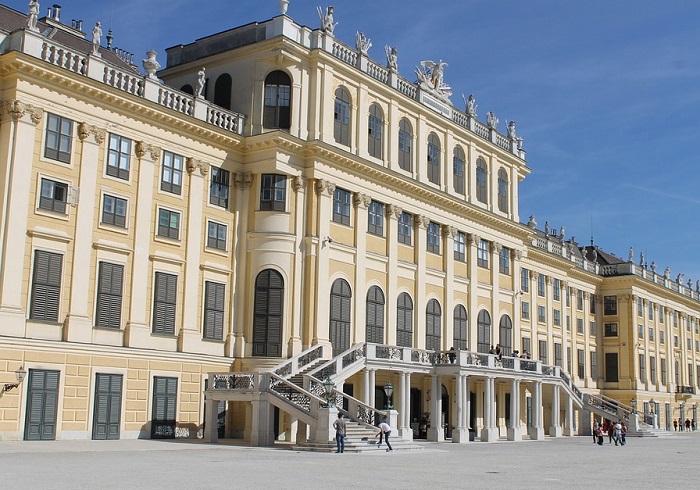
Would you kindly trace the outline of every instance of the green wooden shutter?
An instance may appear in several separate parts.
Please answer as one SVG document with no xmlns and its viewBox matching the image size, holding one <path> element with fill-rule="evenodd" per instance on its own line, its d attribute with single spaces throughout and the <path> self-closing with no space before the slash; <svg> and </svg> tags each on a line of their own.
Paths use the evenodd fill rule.
<svg viewBox="0 0 700 490">
<path fill-rule="evenodd" d="M 155 282 L 153 326 L 153 332 L 157 334 L 174 335 L 175 331 L 176 302 L 177 294 L 177 275 L 158 272 L 155 275 Z"/>
<path fill-rule="evenodd" d="M 39 250 L 35 250 L 35 258 L 32 291 L 32 299 L 30 307 L 30 319 L 58 322 L 62 268 L 62 260 L 63 256 L 60 254 Z"/>
<path fill-rule="evenodd" d="M 96 326 L 104 328 L 110 328 L 119 329 L 121 325 L 122 295 L 123 285 L 123 265 L 104 262 L 100 262 L 99 266 L 98 287 L 96 314 Z"/>
</svg>

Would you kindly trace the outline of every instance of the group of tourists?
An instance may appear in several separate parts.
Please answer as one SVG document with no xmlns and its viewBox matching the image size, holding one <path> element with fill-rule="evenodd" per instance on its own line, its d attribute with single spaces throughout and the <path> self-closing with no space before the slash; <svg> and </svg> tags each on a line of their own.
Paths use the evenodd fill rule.
<svg viewBox="0 0 700 490">
<path fill-rule="evenodd" d="M 333 427 L 336 431 L 336 442 L 337 448 L 336 453 L 344 453 L 347 424 L 343 414 L 339 412 L 337 420 L 334 420 Z M 379 437 L 379 441 L 376 447 L 380 448 L 383 440 L 387 447 L 385 452 L 392 452 L 393 449 L 389 441 L 392 429 L 388 423 L 386 417 L 383 417 L 377 428 L 379 431 L 376 437 Z"/>
<path fill-rule="evenodd" d="M 606 420 L 605 419 L 601 425 L 597 420 L 594 424 L 593 429 L 593 442 L 603 446 L 604 436 L 606 433 L 609 438 L 609 444 L 614 442 L 616 447 L 617 445 L 624 446 L 626 442 L 627 427 L 621 419 L 616 422 Z"/>
<path fill-rule="evenodd" d="M 696 429 L 695 420 L 691 421 L 690 419 L 686 419 L 685 422 L 685 431 L 695 431 Z M 684 431 L 684 425 L 682 420 L 674 419 L 673 422 L 674 431 L 681 430 L 679 431 Z"/>
</svg>

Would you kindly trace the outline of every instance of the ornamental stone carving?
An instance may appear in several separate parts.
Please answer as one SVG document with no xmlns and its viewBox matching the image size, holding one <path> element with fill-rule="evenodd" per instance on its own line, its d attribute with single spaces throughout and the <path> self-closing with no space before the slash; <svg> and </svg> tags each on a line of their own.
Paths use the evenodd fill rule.
<svg viewBox="0 0 700 490">
<path fill-rule="evenodd" d="M 427 217 L 423 215 L 416 215 L 414 219 L 415 224 L 420 228 L 425 229 L 427 228 L 429 223 L 430 223 L 430 219 Z"/>
<path fill-rule="evenodd" d="M 479 244 L 481 239 L 480 236 L 479 236 L 475 234 L 468 234 L 468 241 L 469 245 L 479 246 L 477 245 Z"/>
<path fill-rule="evenodd" d="M 161 148 L 157 147 L 157 146 L 146 143 L 142 141 L 138 141 L 135 146 L 135 153 L 137 158 L 142 159 L 148 154 L 153 162 L 160 160 Z"/>
<path fill-rule="evenodd" d="M 191 157 L 186 158 L 186 166 L 187 172 L 191 175 L 195 170 L 199 169 L 200 175 L 205 177 L 209 171 L 209 165 L 202 161 Z"/>
<path fill-rule="evenodd" d="M 503 247 L 502 244 L 495 242 L 491 242 L 491 251 L 492 253 L 495 252 L 499 254 L 502 250 Z"/>
<path fill-rule="evenodd" d="M 9 115 L 14 122 L 21 120 L 26 114 L 29 114 L 31 120 L 35 125 L 39 123 L 43 115 L 43 110 L 15 99 L 2 102 L 1 109 L 1 115 L 3 120 L 5 115 Z"/>
<path fill-rule="evenodd" d="M 83 122 L 78 125 L 78 136 L 81 141 L 85 141 L 92 134 L 96 143 L 101 144 L 105 139 L 106 131 L 100 129 L 93 125 L 87 123 Z"/>
<path fill-rule="evenodd" d="M 399 219 L 401 215 L 403 212 L 402 208 L 398 206 L 390 204 L 388 204 L 385 209 L 386 217 L 390 219 L 392 218 Z"/>
<path fill-rule="evenodd" d="M 253 183 L 253 174 L 250 172 L 235 172 L 233 178 L 234 182 L 234 186 L 236 189 L 247 190 L 251 188 Z"/>
<path fill-rule="evenodd" d="M 315 183 L 315 191 L 319 196 L 325 194 L 332 196 L 334 193 L 336 186 L 335 184 L 328 181 L 324 179 L 317 179 Z"/>
<path fill-rule="evenodd" d="M 353 196 L 353 203 L 355 207 L 363 209 L 367 209 L 372 199 L 368 195 L 361 193 L 355 192 Z"/>
<path fill-rule="evenodd" d="M 292 182 L 292 187 L 295 192 L 299 192 L 304 189 L 306 185 L 306 181 L 301 175 L 293 177 Z"/>
<path fill-rule="evenodd" d="M 445 225 L 446 226 L 442 226 L 442 233 L 443 237 L 448 238 L 454 239 L 458 232 L 457 228 L 453 226 L 449 226 Z"/>
</svg>

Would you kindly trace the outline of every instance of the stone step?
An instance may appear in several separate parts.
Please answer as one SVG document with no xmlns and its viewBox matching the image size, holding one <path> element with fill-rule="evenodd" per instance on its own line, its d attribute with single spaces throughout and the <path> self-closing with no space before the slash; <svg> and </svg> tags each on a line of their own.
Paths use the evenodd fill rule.
<svg viewBox="0 0 700 490">
<path fill-rule="evenodd" d="M 368 443 L 357 443 L 350 441 L 346 437 L 345 447 L 344 451 L 350 453 L 363 453 L 372 452 L 377 453 L 382 452 L 386 452 L 386 444 L 378 445 L 374 442 Z M 291 449 L 297 451 L 324 452 L 336 452 L 336 442 L 319 443 L 307 442 L 293 445 L 292 444 Z M 418 450 L 422 450 L 424 446 L 401 440 L 391 440 L 393 451 Z"/>
</svg>

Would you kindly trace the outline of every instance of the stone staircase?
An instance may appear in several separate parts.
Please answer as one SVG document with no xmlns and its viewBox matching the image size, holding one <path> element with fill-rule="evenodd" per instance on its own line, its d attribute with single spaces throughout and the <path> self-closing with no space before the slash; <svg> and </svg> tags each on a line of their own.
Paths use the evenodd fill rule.
<svg viewBox="0 0 700 490">
<path fill-rule="evenodd" d="M 363 424 L 346 420 L 346 428 L 345 451 L 351 453 L 385 452 L 388 447 L 384 443 L 380 446 L 376 445 L 379 439 L 375 437 L 378 433 L 378 429 L 372 429 Z M 336 444 L 334 440 L 326 442 L 308 442 L 292 445 L 291 449 L 297 451 L 322 452 L 336 452 Z M 392 436 L 390 442 L 394 451 L 415 450 L 422 450 L 424 446 Z"/>
</svg>

